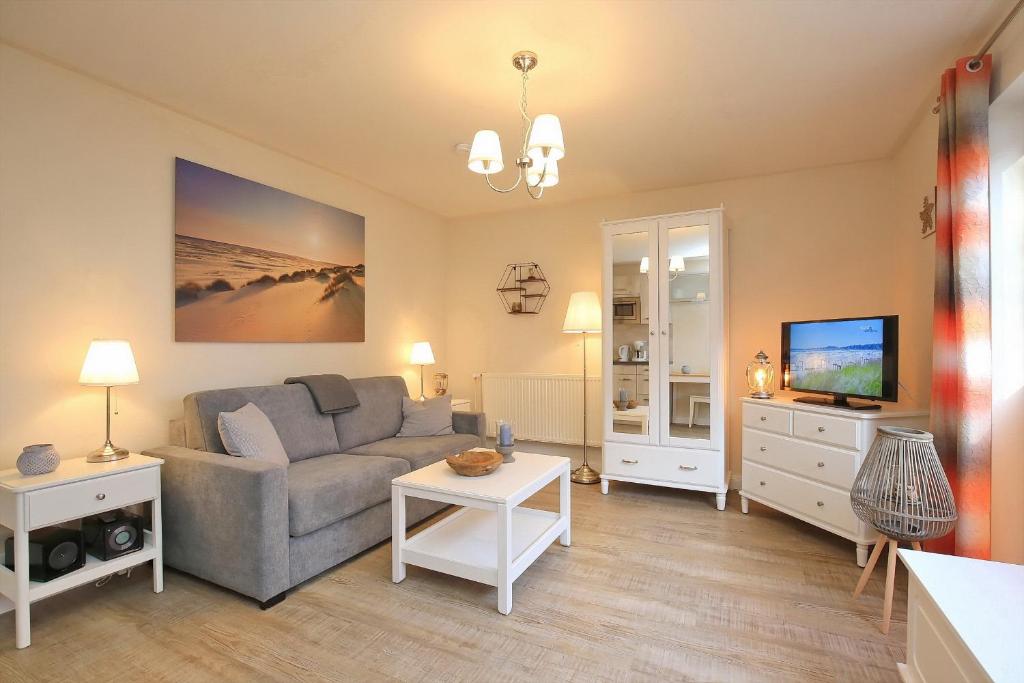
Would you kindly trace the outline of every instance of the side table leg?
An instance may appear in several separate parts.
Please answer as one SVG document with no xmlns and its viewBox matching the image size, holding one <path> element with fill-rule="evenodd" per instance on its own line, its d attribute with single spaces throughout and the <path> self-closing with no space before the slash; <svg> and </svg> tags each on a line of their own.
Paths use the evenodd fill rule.
<svg viewBox="0 0 1024 683">
<path fill-rule="evenodd" d="M 512 609 L 512 605 L 511 554 L 511 517 L 512 507 L 500 503 L 497 507 L 497 576 L 498 610 L 502 615 L 508 615 Z"/>
<path fill-rule="evenodd" d="M 152 499 L 151 508 L 152 541 L 156 550 L 156 555 L 152 562 L 153 572 L 153 593 L 160 593 L 164 590 L 163 581 L 162 536 L 162 514 L 161 497 Z"/>
<path fill-rule="evenodd" d="M 30 632 L 29 568 L 29 533 L 25 530 L 24 507 L 19 496 L 16 517 L 16 527 L 14 531 L 15 595 L 15 607 L 16 647 L 20 649 L 28 647 L 31 643 Z"/>
<path fill-rule="evenodd" d="M 741 511 L 744 515 L 749 513 L 749 501 L 746 497 L 741 495 Z"/>
<path fill-rule="evenodd" d="M 392 560 L 393 582 L 398 583 L 404 580 L 406 576 L 406 565 L 401 560 L 402 551 L 405 543 L 406 531 L 406 517 L 405 496 L 401 487 L 392 485 Z"/>
<path fill-rule="evenodd" d="M 560 474 L 559 514 L 561 519 L 565 521 L 566 526 L 560 537 L 560 544 L 563 546 L 570 546 L 571 540 L 571 523 L 570 500 L 571 485 L 569 469 Z"/>
</svg>

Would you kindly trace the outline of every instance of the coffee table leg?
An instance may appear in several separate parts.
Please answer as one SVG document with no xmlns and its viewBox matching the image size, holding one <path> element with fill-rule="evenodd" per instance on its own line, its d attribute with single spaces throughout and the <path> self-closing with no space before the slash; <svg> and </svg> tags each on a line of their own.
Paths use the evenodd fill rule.
<svg viewBox="0 0 1024 683">
<path fill-rule="evenodd" d="M 559 514 L 561 519 L 565 521 L 566 526 L 559 539 L 562 546 L 570 546 L 571 537 L 570 490 L 571 492 L 570 474 L 567 468 L 560 476 Z"/>
<path fill-rule="evenodd" d="M 510 614 L 512 607 L 511 552 L 511 519 L 512 507 L 500 503 L 497 507 L 497 575 L 498 611 L 504 615 Z"/>
<path fill-rule="evenodd" d="M 401 560 L 402 551 L 406 538 L 406 518 L 405 495 L 401 487 L 392 485 L 392 560 L 393 582 L 398 583 L 404 580 L 406 576 L 406 565 Z"/>
</svg>

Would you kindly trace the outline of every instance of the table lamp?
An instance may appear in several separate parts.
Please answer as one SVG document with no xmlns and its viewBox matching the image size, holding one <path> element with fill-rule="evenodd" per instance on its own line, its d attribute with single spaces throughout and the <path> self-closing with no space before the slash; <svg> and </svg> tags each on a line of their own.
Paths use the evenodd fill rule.
<svg viewBox="0 0 1024 683">
<path fill-rule="evenodd" d="M 436 363 L 429 342 L 423 341 L 413 343 L 409 363 L 420 366 L 421 384 L 421 394 L 419 398 L 420 401 L 425 401 L 426 397 L 424 391 L 424 373 L 423 369 L 425 365 L 432 365 Z"/>
<path fill-rule="evenodd" d="M 587 484 L 597 483 L 600 479 L 599 473 L 589 466 L 587 455 L 587 401 L 586 334 L 601 333 L 601 307 L 598 295 L 594 292 L 576 292 L 571 294 L 570 300 L 561 332 L 582 334 L 583 343 L 583 464 L 572 472 L 570 477 L 573 482 Z"/>
<path fill-rule="evenodd" d="M 128 456 L 128 449 L 114 447 L 110 437 L 110 421 L 111 411 L 110 407 L 111 387 L 139 383 L 139 377 L 134 358 L 129 342 L 125 340 L 101 339 L 94 339 L 90 345 L 81 370 L 79 384 L 86 386 L 102 386 L 106 388 L 106 441 L 102 447 L 91 452 L 87 457 L 87 462 L 106 462 L 118 460 Z"/>
</svg>

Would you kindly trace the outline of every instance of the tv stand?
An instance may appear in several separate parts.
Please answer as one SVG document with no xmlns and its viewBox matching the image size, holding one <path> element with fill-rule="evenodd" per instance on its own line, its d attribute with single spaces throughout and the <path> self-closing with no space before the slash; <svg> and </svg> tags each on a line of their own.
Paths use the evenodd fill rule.
<svg viewBox="0 0 1024 683">
<path fill-rule="evenodd" d="M 874 403 L 849 403 L 846 395 L 841 394 L 837 394 L 830 398 L 822 397 L 797 397 L 792 400 L 795 402 L 852 410 L 881 410 L 881 405 Z"/>
</svg>

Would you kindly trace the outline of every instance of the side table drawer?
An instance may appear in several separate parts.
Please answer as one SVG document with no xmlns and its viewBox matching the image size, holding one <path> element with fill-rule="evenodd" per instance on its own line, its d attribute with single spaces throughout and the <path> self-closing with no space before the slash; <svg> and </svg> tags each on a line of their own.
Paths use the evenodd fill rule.
<svg viewBox="0 0 1024 683">
<path fill-rule="evenodd" d="M 26 494 L 27 528 L 34 529 L 124 506 L 159 497 L 159 467 L 117 474 L 32 492 Z"/>
</svg>

